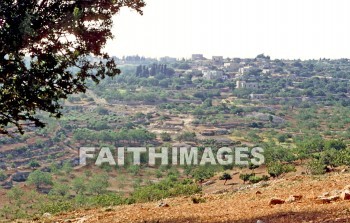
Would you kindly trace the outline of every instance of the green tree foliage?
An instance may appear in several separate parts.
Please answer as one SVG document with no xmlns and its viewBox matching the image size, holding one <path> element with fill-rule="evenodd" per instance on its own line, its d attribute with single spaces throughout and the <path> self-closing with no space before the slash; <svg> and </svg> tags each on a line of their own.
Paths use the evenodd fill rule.
<svg viewBox="0 0 350 223">
<path fill-rule="evenodd" d="M 279 162 L 272 162 L 267 165 L 267 169 L 270 176 L 276 178 L 285 173 L 291 172 L 295 172 L 296 171 L 295 166 L 294 166 L 290 164 L 283 164 Z"/>
<path fill-rule="evenodd" d="M 242 181 L 243 180 L 244 185 L 245 183 L 245 182 L 249 181 L 249 179 L 253 176 L 255 176 L 255 173 L 251 173 L 249 174 L 240 174 L 239 177 Z"/>
<path fill-rule="evenodd" d="M 34 172 L 30 173 L 30 175 L 28 177 L 28 183 L 36 186 L 37 189 L 39 189 L 43 186 L 47 185 L 51 185 L 53 184 L 52 177 L 50 174 L 50 173 L 39 171 L 41 170 L 35 170 Z"/>
<path fill-rule="evenodd" d="M 86 178 L 84 177 L 77 177 L 73 179 L 72 184 L 72 189 L 78 196 L 78 194 L 82 194 L 85 193 L 87 188 L 86 187 L 86 182 L 88 182 Z"/>
<path fill-rule="evenodd" d="M 169 197 L 190 195 L 198 193 L 201 191 L 200 187 L 195 184 L 190 180 L 179 181 L 175 178 L 171 177 L 164 180 L 156 184 L 151 184 L 153 185 L 138 188 L 132 195 L 132 199 L 138 202 L 147 202 L 154 201 L 162 199 Z"/>
<path fill-rule="evenodd" d="M 343 150 L 347 147 L 345 143 L 343 141 L 337 140 L 329 140 L 325 142 L 325 149 L 328 149 Z"/>
<path fill-rule="evenodd" d="M 108 175 L 104 174 L 97 174 L 99 175 L 94 175 L 89 181 L 87 185 L 87 192 L 94 195 L 98 195 L 106 193 L 109 185 L 108 179 Z"/>
<path fill-rule="evenodd" d="M 316 175 L 321 175 L 325 173 L 326 172 L 325 167 L 326 167 L 322 162 L 322 161 L 315 159 L 312 160 L 307 163 L 307 171 L 309 174 Z"/>
<path fill-rule="evenodd" d="M 70 1 L 66 0 L 52 1 L 27 0 L 15 3 L 9 0 L 0 1 L 0 105 L 0 133 L 8 133 L 7 125 L 14 124 L 19 132 L 23 133 L 23 122 L 28 122 L 41 127 L 45 124 L 35 116 L 37 110 L 48 111 L 53 117 L 60 117 L 60 99 L 65 99 L 69 95 L 80 92 L 86 92 L 86 80 L 91 79 L 97 83 L 106 76 L 114 76 L 120 72 L 115 63 L 108 55 L 102 52 L 107 40 L 112 38 L 112 34 L 113 16 L 118 13 L 123 6 L 129 7 L 142 13 L 141 9 L 145 4 L 143 0 L 125 0 Z M 101 59 L 99 63 L 90 60 L 91 55 Z"/>
<path fill-rule="evenodd" d="M 0 170 L 0 181 L 3 181 L 7 179 L 7 176 L 3 170 Z"/>
<path fill-rule="evenodd" d="M 223 173 L 220 177 L 219 179 L 221 180 L 225 180 L 224 185 L 226 184 L 227 180 L 231 180 L 232 178 L 232 176 L 231 175 L 227 173 Z"/>
</svg>

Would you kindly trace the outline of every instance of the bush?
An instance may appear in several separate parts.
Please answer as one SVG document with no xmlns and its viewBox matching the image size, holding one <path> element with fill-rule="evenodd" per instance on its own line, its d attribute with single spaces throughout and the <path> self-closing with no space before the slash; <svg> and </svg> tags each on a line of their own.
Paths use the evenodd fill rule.
<svg viewBox="0 0 350 223">
<path fill-rule="evenodd" d="M 107 189 L 109 185 L 108 179 L 108 175 L 104 174 L 99 174 L 101 175 L 94 175 L 90 180 L 87 186 L 87 191 L 91 194 L 95 194 L 100 195 L 106 193 Z"/>
<path fill-rule="evenodd" d="M 0 181 L 3 181 L 7 179 L 7 176 L 3 170 L 0 170 Z"/>
<path fill-rule="evenodd" d="M 284 165 L 279 162 L 272 162 L 267 166 L 268 172 L 270 176 L 275 178 L 278 177 L 284 173 L 293 172 L 295 172 L 296 171 L 295 166 L 289 164 L 285 165 Z"/>
<path fill-rule="evenodd" d="M 165 132 L 161 133 L 160 137 L 161 136 L 162 141 L 167 142 L 171 141 L 171 135 L 168 133 Z"/>
<path fill-rule="evenodd" d="M 244 183 L 248 181 L 249 181 L 250 178 L 256 175 L 254 174 L 256 173 L 253 173 L 249 174 L 240 174 L 239 178 L 242 180 L 243 180 Z"/>
<path fill-rule="evenodd" d="M 192 182 L 191 180 L 177 181 L 176 178 L 167 179 L 163 180 L 156 184 L 151 185 L 139 188 L 138 187 L 132 195 L 132 200 L 139 202 L 147 202 L 160 200 L 168 197 L 172 197 L 186 195 L 192 195 L 201 192 L 201 188 Z"/>
<path fill-rule="evenodd" d="M 191 174 L 194 179 L 198 181 L 202 181 L 206 179 L 208 179 L 214 176 L 214 170 L 212 168 L 205 166 L 201 166 L 191 171 Z"/>
<path fill-rule="evenodd" d="M 39 170 L 37 170 L 33 172 L 28 176 L 28 183 L 36 186 L 37 189 L 44 185 L 53 185 L 52 177 L 49 173 L 43 172 Z"/>
<path fill-rule="evenodd" d="M 261 181 L 268 181 L 269 179 L 269 177 L 265 175 L 260 177 L 258 176 L 250 176 L 249 178 L 249 182 L 253 184 L 259 183 Z"/>
<path fill-rule="evenodd" d="M 35 168 L 40 167 L 40 163 L 39 165 L 38 161 L 35 160 L 31 160 L 28 165 L 30 168 Z"/>
<path fill-rule="evenodd" d="M 325 173 L 326 172 L 324 163 L 320 160 L 314 159 L 310 161 L 307 164 L 307 172 L 312 175 L 321 175 Z"/>
</svg>

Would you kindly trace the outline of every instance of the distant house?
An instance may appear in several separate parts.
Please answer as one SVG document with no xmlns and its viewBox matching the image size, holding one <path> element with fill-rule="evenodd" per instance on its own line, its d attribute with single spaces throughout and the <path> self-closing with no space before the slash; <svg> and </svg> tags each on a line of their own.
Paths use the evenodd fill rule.
<svg viewBox="0 0 350 223">
<path fill-rule="evenodd" d="M 192 54 L 192 60 L 196 61 L 197 60 L 205 60 L 204 56 L 202 55 L 204 54 Z"/>
<path fill-rule="evenodd" d="M 213 55 L 212 60 L 215 65 L 223 65 L 224 64 L 224 60 L 223 56 L 214 56 Z"/>
<path fill-rule="evenodd" d="M 263 74 L 268 75 L 272 74 L 272 71 L 269 69 L 263 69 L 262 72 Z"/>
<path fill-rule="evenodd" d="M 238 72 L 240 67 L 240 64 L 239 63 L 231 62 L 226 62 L 228 63 L 224 63 L 224 66 L 225 70 L 229 71 L 230 72 Z"/>
<path fill-rule="evenodd" d="M 224 72 L 220 70 L 204 70 L 202 71 L 203 75 L 203 79 L 209 80 L 213 80 L 222 79 L 224 78 Z"/>
<path fill-rule="evenodd" d="M 244 66 L 246 67 L 239 68 L 238 73 L 238 74 L 244 76 L 242 75 L 247 75 L 249 71 L 254 69 L 254 67 L 250 66 Z"/>
<path fill-rule="evenodd" d="M 265 94 L 250 94 L 250 99 L 253 100 L 258 100 L 267 98 L 267 95 Z"/>
<path fill-rule="evenodd" d="M 259 88 L 259 84 L 256 82 L 239 81 L 236 81 L 236 88 L 239 89 L 257 89 Z"/>
<path fill-rule="evenodd" d="M 167 57 L 161 57 L 160 60 L 161 63 L 173 63 L 177 61 L 177 59 L 175 58 L 170 57 L 166 56 Z"/>
</svg>

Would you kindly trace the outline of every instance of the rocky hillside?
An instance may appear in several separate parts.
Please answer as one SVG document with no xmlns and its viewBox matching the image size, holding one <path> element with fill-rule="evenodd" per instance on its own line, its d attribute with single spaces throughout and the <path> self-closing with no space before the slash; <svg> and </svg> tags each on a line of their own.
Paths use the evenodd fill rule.
<svg viewBox="0 0 350 223">
<path fill-rule="evenodd" d="M 314 223 L 325 222 L 350 222 L 350 173 L 335 173 L 334 174 L 317 177 L 303 176 L 293 176 L 275 180 L 268 183 L 258 184 L 251 187 L 243 187 L 238 190 L 229 190 L 220 194 L 205 194 L 189 197 L 183 197 L 168 199 L 154 203 L 148 203 L 88 210 L 82 210 L 64 214 L 57 216 L 52 216 L 48 213 L 44 215 L 42 219 L 38 219 L 37 222 L 77 222 L 81 223 L 98 222 L 118 222 L 122 223 L 151 222 L 167 223 L 186 222 L 206 222 L 213 223 L 226 222 L 273 223 L 310 222 Z"/>
</svg>

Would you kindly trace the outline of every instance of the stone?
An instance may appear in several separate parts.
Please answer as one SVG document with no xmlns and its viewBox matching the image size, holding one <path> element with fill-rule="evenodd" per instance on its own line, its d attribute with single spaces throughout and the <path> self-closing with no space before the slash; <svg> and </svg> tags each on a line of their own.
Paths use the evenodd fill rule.
<svg viewBox="0 0 350 223">
<path fill-rule="evenodd" d="M 161 202 L 161 203 L 158 204 L 158 207 L 168 207 L 170 206 L 166 203 Z"/>
<path fill-rule="evenodd" d="M 88 220 L 88 218 L 84 217 L 76 220 L 79 220 L 75 223 L 83 223 Z"/>
<path fill-rule="evenodd" d="M 286 201 L 286 203 L 292 203 L 298 201 L 302 199 L 302 195 L 292 195 L 288 197 Z"/>
<path fill-rule="evenodd" d="M 42 217 L 45 218 L 51 218 L 53 216 L 49 213 L 44 213 Z"/>
<path fill-rule="evenodd" d="M 328 192 L 326 192 L 322 194 L 321 197 L 325 197 L 330 196 L 330 193 Z"/>
<path fill-rule="evenodd" d="M 340 196 L 341 199 L 344 200 L 350 200 L 350 190 L 346 190 L 342 192 Z"/>
<path fill-rule="evenodd" d="M 285 204 L 284 203 L 286 202 L 282 199 L 278 198 L 273 198 L 269 201 L 269 205 Z"/>
<path fill-rule="evenodd" d="M 256 195 L 259 195 L 263 193 L 260 191 L 256 191 Z"/>
<path fill-rule="evenodd" d="M 0 185 L 2 188 L 8 190 L 12 188 L 13 187 L 13 183 L 12 180 L 10 180 L 8 181 L 2 182 Z"/>
<path fill-rule="evenodd" d="M 265 223 L 261 220 L 257 220 L 257 222 L 255 223 Z"/>
<path fill-rule="evenodd" d="M 324 204 L 331 203 L 332 201 L 336 201 L 340 199 L 340 196 L 336 195 L 335 196 L 325 197 L 323 197 L 321 196 L 317 198 L 317 203 Z"/>
<path fill-rule="evenodd" d="M 30 173 L 31 172 L 18 172 L 12 175 L 12 180 L 16 182 L 25 182 L 27 180 Z"/>
</svg>

